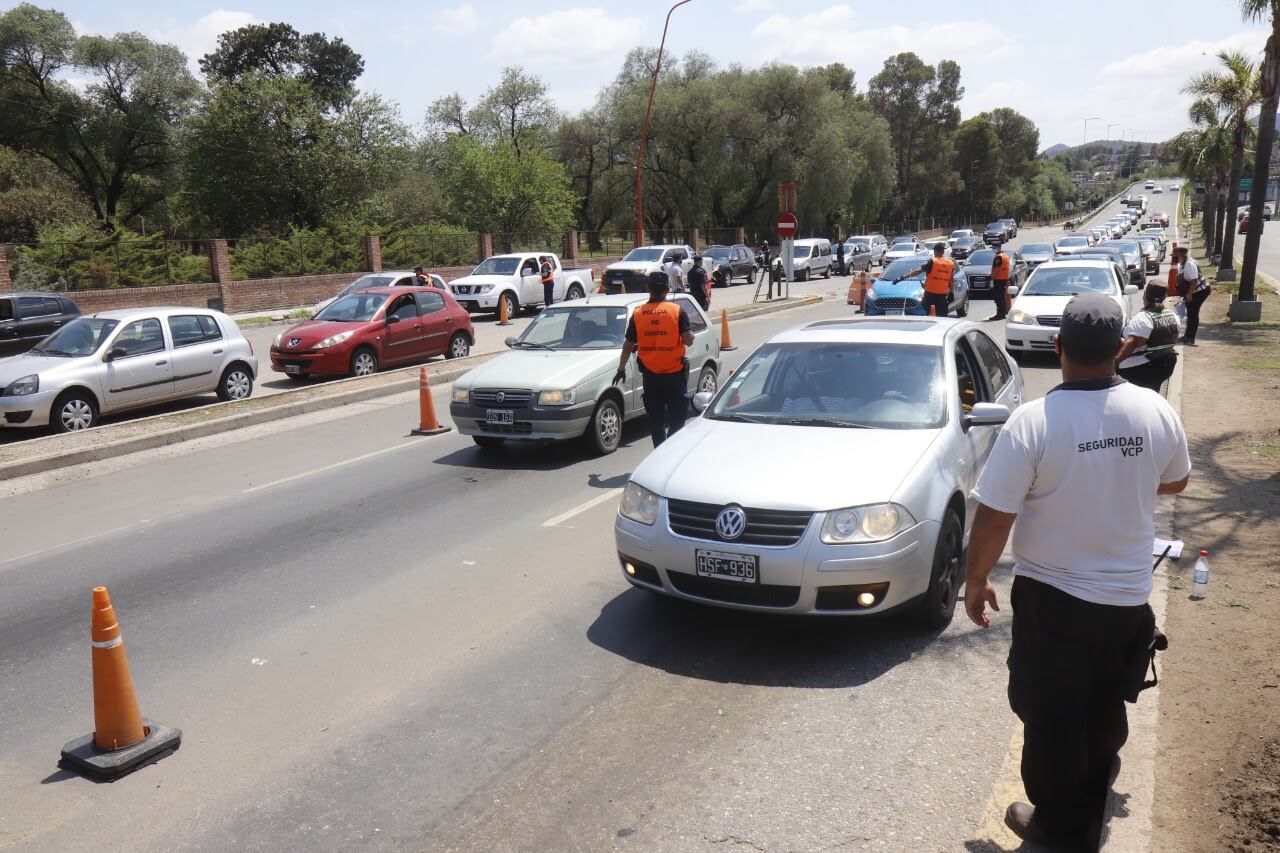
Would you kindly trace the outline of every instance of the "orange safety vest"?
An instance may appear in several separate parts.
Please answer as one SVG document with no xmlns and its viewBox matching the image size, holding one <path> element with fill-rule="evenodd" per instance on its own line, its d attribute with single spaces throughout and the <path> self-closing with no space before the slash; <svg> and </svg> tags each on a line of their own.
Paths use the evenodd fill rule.
<svg viewBox="0 0 1280 853">
<path fill-rule="evenodd" d="M 936 256 L 931 259 L 932 265 L 927 275 L 924 286 L 927 293 L 948 295 L 951 286 L 955 263 L 952 259 Z"/>
<path fill-rule="evenodd" d="M 996 281 L 1007 281 L 1009 277 L 1011 263 L 1008 255 L 1000 251 L 993 260 L 991 278 Z"/>
<path fill-rule="evenodd" d="M 541 282 L 545 284 L 554 282 L 554 277 L 552 265 L 548 262 L 544 261 L 541 267 Z"/>
<path fill-rule="evenodd" d="M 671 374 L 683 369 L 683 360 L 686 349 L 679 330 L 680 308 L 672 302 L 647 302 L 637 308 L 633 316 L 636 332 L 638 357 L 642 366 L 652 374 Z"/>
</svg>

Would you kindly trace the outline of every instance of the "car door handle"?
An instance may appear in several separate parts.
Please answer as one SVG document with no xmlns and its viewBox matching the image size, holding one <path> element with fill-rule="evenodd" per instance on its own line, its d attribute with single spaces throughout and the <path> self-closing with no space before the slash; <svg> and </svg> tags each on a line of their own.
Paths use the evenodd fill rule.
<svg viewBox="0 0 1280 853">
<path fill-rule="evenodd" d="M 155 363 L 155 366 L 163 366 L 167 364 L 167 360 L 163 360 Z"/>
<path fill-rule="evenodd" d="M 215 355 L 219 355 L 223 354 L 224 351 L 221 349 L 217 349 L 219 350 L 214 350 L 212 354 Z"/>
</svg>

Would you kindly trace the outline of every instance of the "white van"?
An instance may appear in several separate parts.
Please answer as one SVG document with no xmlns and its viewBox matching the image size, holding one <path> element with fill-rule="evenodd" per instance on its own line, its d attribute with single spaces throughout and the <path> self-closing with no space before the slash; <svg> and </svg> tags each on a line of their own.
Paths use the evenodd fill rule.
<svg viewBox="0 0 1280 853">
<path fill-rule="evenodd" d="M 794 280 L 799 281 L 807 280 L 820 273 L 825 278 L 830 278 L 832 259 L 832 244 L 827 238 L 804 238 L 794 240 L 794 259 L 793 270 Z M 777 263 L 781 263 L 780 258 Z"/>
</svg>

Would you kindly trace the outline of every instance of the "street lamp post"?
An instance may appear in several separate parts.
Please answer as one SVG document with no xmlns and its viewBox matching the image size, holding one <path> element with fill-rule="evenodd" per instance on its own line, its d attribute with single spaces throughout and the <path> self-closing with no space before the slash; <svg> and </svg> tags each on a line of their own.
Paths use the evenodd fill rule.
<svg viewBox="0 0 1280 853">
<path fill-rule="evenodd" d="M 677 8 L 691 0 L 679 0 L 668 11 L 657 56 L 646 110 L 643 118 L 635 169 L 636 223 L 636 233 L 635 244 L 637 248 L 644 245 L 643 201 L 642 190 L 642 164 L 649 126 L 650 114 L 660 70 L 665 41 L 671 15 Z"/>
<path fill-rule="evenodd" d="M 1082 145 L 1087 143 L 1087 126 L 1090 121 L 1097 120 L 1101 120 L 1102 117 L 1089 117 L 1084 120 L 1084 128 L 1082 134 Z"/>
<path fill-rule="evenodd" d="M 1115 126 L 1119 126 L 1119 123 L 1109 123 L 1107 126 L 1106 135 L 1106 139 L 1110 141 L 1110 136 L 1111 128 Z"/>
</svg>

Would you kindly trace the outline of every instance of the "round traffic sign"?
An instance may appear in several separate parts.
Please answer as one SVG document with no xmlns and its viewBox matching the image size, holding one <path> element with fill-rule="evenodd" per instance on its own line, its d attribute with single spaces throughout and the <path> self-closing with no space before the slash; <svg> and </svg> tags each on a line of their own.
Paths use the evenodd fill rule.
<svg viewBox="0 0 1280 853">
<path fill-rule="evenodd" d="M 790 213 L 780 213 L 775 222 L 775 228 L 779 236 L 785 239 L 793 237 L 798 229 L 798 221 L 794 214 Z"/>
</svg>

